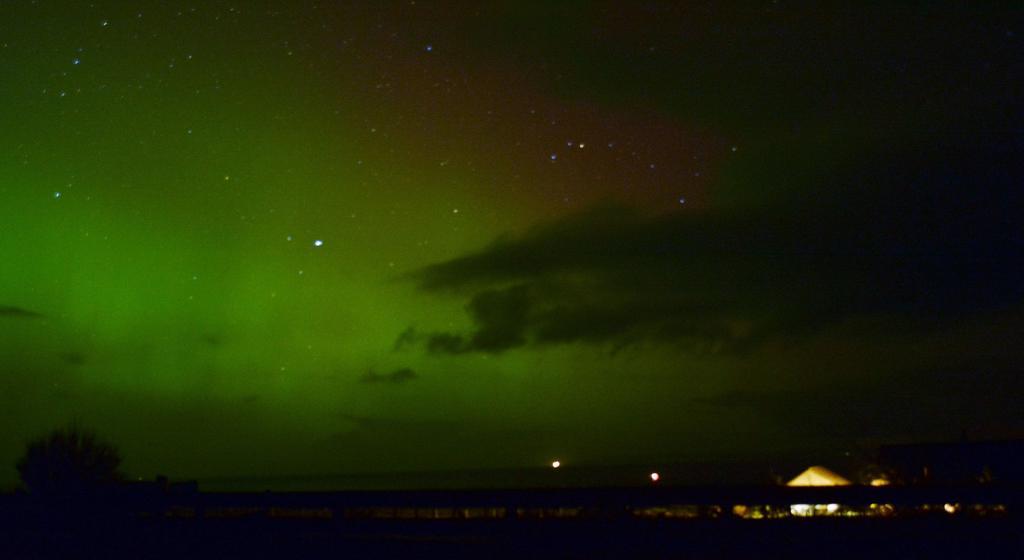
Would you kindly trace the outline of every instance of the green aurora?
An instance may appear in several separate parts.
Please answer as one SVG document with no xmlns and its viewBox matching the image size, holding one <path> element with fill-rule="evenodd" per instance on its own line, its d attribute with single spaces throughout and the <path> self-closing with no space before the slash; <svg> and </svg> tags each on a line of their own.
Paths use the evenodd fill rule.
<svg viewBox="0 0 1024 560">
<path fill-rule="evenodd" d="M 16 484 L 14 464 L 27 439 L 71 421 L 88 426 L 119 446 L 130 474 L 181 477 L 285 475 L 536 466 L 552 460 L 593 465 L 829 457 L 884 441 L 1015 436 L 1024 432 L 1021 410 L 1021 210 L 1021 9 L 1008 7 L 971 11 L 912 3 L 851 10 L 622 3 L 322 3 L 40 2 L 0 2 L 0 485 Z"/>
</svg>

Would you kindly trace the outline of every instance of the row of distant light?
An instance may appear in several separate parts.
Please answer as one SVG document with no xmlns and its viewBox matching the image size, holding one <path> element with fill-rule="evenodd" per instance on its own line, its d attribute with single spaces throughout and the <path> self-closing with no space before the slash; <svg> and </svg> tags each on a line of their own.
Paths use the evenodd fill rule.
<svg viewBox="0 0 1024 560">
<path fill-rule="evenodd" d="M 653 482 L 657 482 L 660 478 L 660 474 L 657 472 L 651 472 L 649 475 L 650 480 Z M 557 469 L 561 466 L 561 462 L 558 460 L 554 460 L 551 464 L 551 468 Z"/>
</svg>

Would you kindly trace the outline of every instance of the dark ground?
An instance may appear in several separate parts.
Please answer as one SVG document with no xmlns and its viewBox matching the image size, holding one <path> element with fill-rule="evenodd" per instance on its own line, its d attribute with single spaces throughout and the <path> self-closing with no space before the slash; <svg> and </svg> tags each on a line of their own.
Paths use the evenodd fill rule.
<svg viewBox="0 0 1024 560">
<path fill-rule="evenodd" d="M 105 516 L 69 521 L 20 520 L 0 529 L 0 558 L 329 558 L 472 557 L 637 558 L 770 558 L 793 557 L 862 558 L 1024 558 L 1024 532 L 1018 518 L 905 519 L 671 520 L 624 519 L 610 520 L 574 519 L 518 520 L 404 520 L 186 519 L 114 520 Z"/>
<path fill-rule="evenodd" d="M 120 494 L 44 498 L 25 494 L 0 496 L 0 560 L 31 558 L 496 558 L 1024 558 L 1024 486 L 866 487 L 789 488 L 785 487 L 666 487 L 563 489 L 301 492 L 175 492 L 171 486 L 145 485 L 129 487 Z M 764 504 L 788 514 L 790 504 L 831 504 L 845 504 L 854 517 L 748 519 L 732 516 L 730 504 Z M 879 504 L 887 504 L 889 517 L 869 517 Z M 943 504 L 958 504 L 954 514 L 945 513 Z M 459 518 L 437 519 L 441 510 Z"/>
</svg>

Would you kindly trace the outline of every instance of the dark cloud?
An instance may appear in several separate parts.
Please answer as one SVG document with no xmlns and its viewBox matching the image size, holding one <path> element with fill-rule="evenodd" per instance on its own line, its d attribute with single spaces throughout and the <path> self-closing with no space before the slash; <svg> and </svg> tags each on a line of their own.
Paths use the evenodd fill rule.
<svg viewBox="0 0 1024 560">
<path fill-rule="evenodd" d="M 432 333 L 426 337 L 427 341 L 426 347 L 430 352 L 437 353 L 450 353 L 454 354 L 461 353 L 472 350 L 467 344 L 463 336 L 447 333 Z"/>
<path fill-rule="evenodd" d="M 40 313 L 19 307 L 6 305 L 0 305 L 0 317 L 21 318 L 42 318 L 45 316 Z"/>
<path fill-rule="evenodd" d="M 416 372 L 409 368 L 401 368 L 387 373 L 379 374 L 371 370 L 361 377 L 360 381 L 364 383 L 380 383 L 397 384 L 406 383 L 415 380 L 417 376 Z"/>
<path fill-rule="evenodd" d="M 529 325 L 528 321 L 531 302 L 527 286 L 519 285 L 499 290 L 484 290 L 474 295 L 466 308 L 479 328 L 471 336 L 467 337 L 443 333 L 429 335 L 427 343 L 429 350 L 436 352 L 460 353 L 470 351 L 499 352 L 522 345 L 526 342 L 525 332 Z"/>
<path fill-rule="evenodd" d="M 417 343 L 418 339 L 418 333 L 414 327 L 409 327 L 399 334 L 394 343 L 393 350 L 401 350 Z"/>
<path fill-rule="evenodd" d="M 801 333 L 853 316 L 903 314 L 937 324 L 972 312 L 1012 306 L 1024 301 L 1024 240 L 1019 185 L 1024 183 L 1024 173 L 1015 149 L 993 141 L 964 148 L 953 147 L 925 156 L 892 156 L 821 180 L 820 190 L 755 208 L 684 212 L 649 218 L 622 209 L 606 208 L 537 228 L 521 238 L 499 240 L 482 251 L 421 269 L 412 278 L 423 291 L 467 297 L 466 309 L 476 328 L 470 333 L 437 332 L 421 335 L 429 351 L 449 353 L 480 352 L 498 353 L 521 346 L 570 343 L 625 345 L 646 342 L 671 342 L 696 351 L 731 352 L 746 350 L 770 335 Z M 403 333 L 403 345 L 417 337 Z"/>
</svg>

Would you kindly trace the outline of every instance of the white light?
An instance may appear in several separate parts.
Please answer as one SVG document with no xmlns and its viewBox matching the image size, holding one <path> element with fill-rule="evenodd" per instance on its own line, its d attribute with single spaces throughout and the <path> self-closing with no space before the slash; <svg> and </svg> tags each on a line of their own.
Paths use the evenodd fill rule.
<svg viewBox="0 0 1024 560">
<path fill-rule="evenodd" d="M 790 511 L 792 515 L 797 516 L 808 516 L 812 515 L 813 509 L 811 505 L 807 504 L 792 504 L 790 507 Z"/>
<path fill-rule="evenodd" d="M 315 247 L 320 247 L 323 245 L 323 241 L 319 239 L 318 239 L 313 242 Z"/>
<path fill-rule="evenodd" d="M 839 508 L 839 504 L 831 503 L 826 505 L 826 511 L 831 514 L 837 512 Z"/>
<path fill-rule="evenodd" d="M 945 504 L 944 504 L 943 508 L 947 513 L 952 514 L 956 512 L 958 508 L 958 504 L 953 504 L 947 503 Z"/>
<path fill-rule="evenodd" d="M 652 481 L 656 482 L 660 479 L 660 475 L 656 472 L 652 472 L 649 476 Z"/>
<path fill-rule="evenodd" d="M 561 465 L 560 461 L 556 460 L 551 463 L 551 467 L 556 469 L 560 467 Z"/>
</svg>

